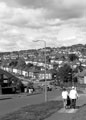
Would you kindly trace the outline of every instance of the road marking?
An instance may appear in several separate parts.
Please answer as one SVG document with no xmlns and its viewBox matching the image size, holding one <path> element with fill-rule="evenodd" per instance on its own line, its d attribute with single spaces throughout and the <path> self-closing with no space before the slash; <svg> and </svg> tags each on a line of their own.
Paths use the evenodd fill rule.
<svg viewBox="0 0 86 120">
<path fill-rule="evenodd" d="M 68 109 L 62 108 L 57 112 L 60 113 L 75 113 L 79 110 L 77 109 Z"/>
</svg>

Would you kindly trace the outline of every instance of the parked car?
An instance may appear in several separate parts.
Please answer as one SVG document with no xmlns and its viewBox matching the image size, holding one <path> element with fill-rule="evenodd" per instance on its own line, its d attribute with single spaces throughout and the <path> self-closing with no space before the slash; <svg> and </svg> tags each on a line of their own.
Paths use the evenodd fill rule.
<svg viewBox="0 0 86 120">
<path fill-rule="evenodd" d="M 52 91 L 52 88 L 49 84 L 47 87 L 47 91 Z"/>
</svg>

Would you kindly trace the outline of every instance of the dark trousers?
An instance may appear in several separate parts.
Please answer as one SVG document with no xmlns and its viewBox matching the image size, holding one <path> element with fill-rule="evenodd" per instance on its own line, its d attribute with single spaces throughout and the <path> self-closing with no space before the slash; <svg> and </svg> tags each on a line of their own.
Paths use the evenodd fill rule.
<svg viewBox="0 0 86 120">
<path fill-rule="evenodd" d="M 74 108 L 75 110 L 76 104 L 76 99 L 71 99 L 71 108 Z"/>
</svg>

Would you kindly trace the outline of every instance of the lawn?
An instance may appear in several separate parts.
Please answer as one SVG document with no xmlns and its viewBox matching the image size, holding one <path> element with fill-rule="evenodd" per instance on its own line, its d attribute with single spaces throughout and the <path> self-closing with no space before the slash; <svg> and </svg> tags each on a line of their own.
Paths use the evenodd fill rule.
<svg viewBox="0 0 86 120">
<path fill-rule="evenodd" d="M 61 108 L 62 108 L 62 101 L 50 101 L 48 102 L 42 103 L 40 104 L 27 106 L 22 108 L 19 110 L 12 113 L 8 114 L 1 118 L 0 119 L 1 120 L 43 120 L 48 117 L 50 116 Z"/>
<path fill-rule="evenodd" d="M 72 120 L 86 120 L 86 104 L 84 104 L 73 117 Z"/>
</svg>

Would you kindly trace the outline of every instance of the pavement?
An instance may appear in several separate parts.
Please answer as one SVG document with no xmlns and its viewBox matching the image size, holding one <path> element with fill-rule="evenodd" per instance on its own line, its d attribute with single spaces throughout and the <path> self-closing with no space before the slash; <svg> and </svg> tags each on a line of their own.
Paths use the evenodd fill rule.
<svg viewBox="0 0 86 120">
<path fill-rule="evenodd" d="M 41 92 L 35 92 L 31 94 L 27 93 L 14 94 L 1 94 L 0 96 L 0 100 L 4 100 L 17 98 L 22 97 L 31 96 L 32 95 L 41 94 Z"/>
<path fill-rule="evenodd" d="M 60 113 L 75 113 L 79 110 L 77 109 L 68 109 L 62 108 L 57 112 Z"/>
<path fill-rule="evenodd" d="M 62 108 L 58 111 L 53 114 L 51 115 L 53 116 L 51 116 L 44 120 L 73 120 L 73 117 L 76 112 L 78 112 L 79 109 L 83 106 L 84 106 L 85 103 L 86 105 L 86 94 L 80 94 L 78 99 L 76 103 L 76 109 L 66 109 Z M 58 97 L 52 100 L 62 100 L 61 96 Z"/>
</svg>

